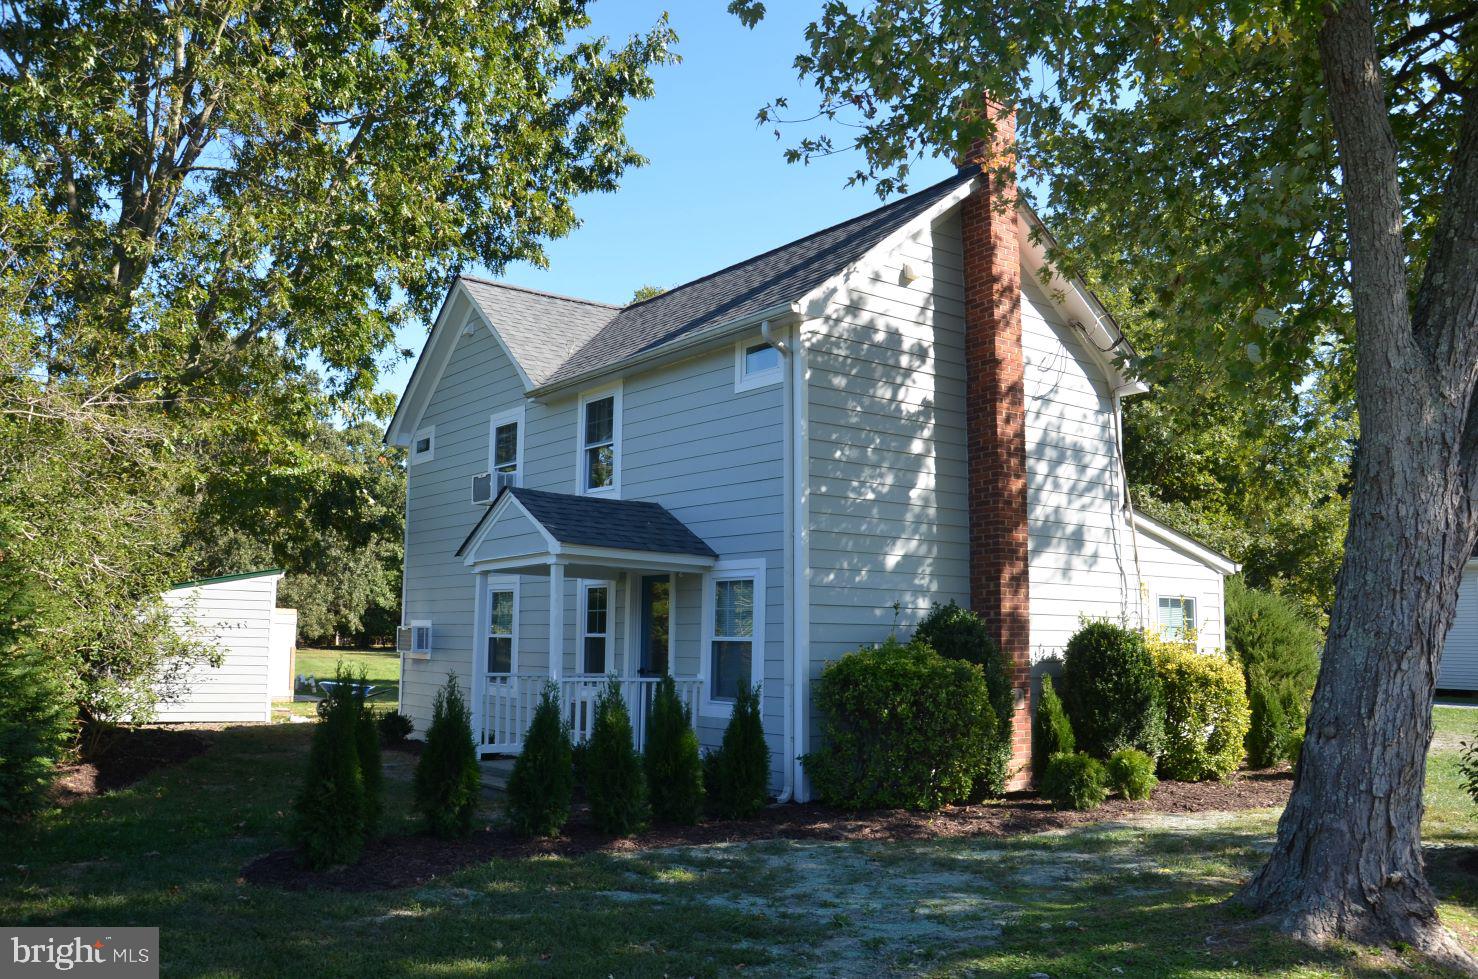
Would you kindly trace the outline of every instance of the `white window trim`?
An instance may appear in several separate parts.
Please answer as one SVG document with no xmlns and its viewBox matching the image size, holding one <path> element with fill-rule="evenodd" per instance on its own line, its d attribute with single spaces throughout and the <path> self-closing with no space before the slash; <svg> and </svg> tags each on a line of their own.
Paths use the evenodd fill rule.
<svg viewBox="0 0 1478 979">
<path fill-rule="evenodd" d="M 714 640 L 715 610 L 714 586 L 718 581 L 751 579 L 754 583 L 755 595 L 753 648 L 751 658 L 751 686 L 762 685 L 766 650 L 765 625 L 767 599 L 766 582 L 766 562 L 762 559 L 719 561 L 712 571 L 704 574 L 702 580 L 702 615 L 699 668 L 702 686 L 699 708 L 700 717 L 727 718 L 732 716 L 733 704 L 727 701 L 715 700 L 712 695 L 712 645 Z"/>
<path fill-rule="evenodd" d="M 575 423 L 575 474 L 576 494 L 620 498 L 623 463 L 622 440 L 623 384 L 618 384 L 584 392 L 579 397 Z M 585 456 L 586 452 L 585 435 L 585 409 L 589 402 L 601 400 L 613 396 L 613 445 L 614 473 L 612 486 L 593 489 L 586 489 Z"/>
<path fill-rule="evenodd" d="M 411 619 L 408 624 L 412 631 L 412 649 L 405 654 L 407 658 L 418 660 L 429 660 L 434 647 L 435 637 L 432 620 L 426 619 Z M 425 628 L 428 632 L 429 639 L 427 648 L 420 650 L 415 649 L 415 631 L 420 628 Z"/>
<path fill-rule="evenodd" d="M 734 391 L 738 393 L 772 386 L 781 383 L 784 377 L 785 369 L 785 358 L 777 356 L 778 364 L 773 368 L 751 374 L 746 373 L 746 349 L 759 343 L 775 345 L 761 336 L 751 336 L 736 343 L 734 349 L 735 364 Z"/>
<path fill-rule="evenodd" d="M 409 460 L 413 465 L 434 460 L 436 444 L 435 425 L 418 430 L 411 441 Z M 418 452 L 416 447 L 422 438 L 429 438 L 431 447 L 425 452 Z"/>
<path fill-rule="evenodd" d="M 1172 599 L 1184 602 L 1189 601 L 1192 607 L 1192 611 L 1189 628 L 1199 635 L 1200 631 L 1199 622 L 1200 602 L 1197 596 L 1188 594 L 1166 593 L 1157 593 L 1154 597 L 1154 610 L 1155 628 L 1162 636 L 1179 638 L 1183 639 L 1184 635 L 1175 636 L 1171 629 L 1162 622 L 1160 616 L 1160 600 L 1165 599 Z"/>
<path fill-rule="evenodd" d="M 483 611 L 483 618 L 480 630 L 479 656 L 481 660 L 483 673 L 490 676 L 497 674 L 488 673 L 488 639 L 492 638 L 491 605 L 491 596 L 493 592 L 508 591 L 513 592 L 513 611 L 511 637 L 511 650 L 509 675 L 518 675 L 520 621 L 521 617 L 521 596 L 520 579 L 516 577 L 496 578 L 488 576 L 486 580 L 482 605 Z"/>
<path fill-rule="evenodd" d="M 488 438 L 488 461 L 487 472 L 494 475 L 494 485 L 496 485 L 495 454 L 495 436 L 498 428 L 511 423 L 517 423 L 517 435 L 515 485 L 523 486 L 524 465 L 525 459 L 526 405 L 519 405 L 518 407 L 492 416 L 489 423 Z"/>
<path fill-rule="evenodd" d="M 614 651 L 615 583 L 611 580 L 579 579 L 577 592 L 576 675 L 582 677 L 604 677 L 614 673 Z M 605 634 L 587 632 L 588 593 L 593 588 L 603 588 L 607 590 L 606 627 Z M 585 639 L 598 636 L 605 639 L 605 671 L 601 673 L 587 673 L 583 668 L 585 664 Z"/>
</svg>

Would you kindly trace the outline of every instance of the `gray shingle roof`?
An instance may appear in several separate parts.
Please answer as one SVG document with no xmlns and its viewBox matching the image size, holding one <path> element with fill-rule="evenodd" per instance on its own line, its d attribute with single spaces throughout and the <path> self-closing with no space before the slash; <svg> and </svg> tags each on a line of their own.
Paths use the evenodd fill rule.
<svg viewBox="0 0 1478 979">
<path fill-rule="evenodd" d="M 541 385 L 566 361 L 601 331 L 620 312 L 620 307 L 532 290 L 462 274 L 461 279 L 468 292 L 507 345 L 534 385 Z"/>
<path fill-rule="evenodd" d="M 614 366 L 631 357 L 675 341 L 702 328 L 721 325 L 796 300 L 858 260 L 890 234 L 940 201 L 980 173 L 971 167 L 924 190 L 670 290 L 654 298 L 620 308 L 512 287 L 463 276 L 468 288 L 536 386 L 564 382 Z"/>
<path fill-rule="evenodd" d="M 501 492 L 510 494 L 561 544 L 615 548 L 656 553 L 692 555 L 716 559 L 716 553 L 667 509 L 656 502 L 611 499 L 517 488 L 506 488 Z M 462 556 L 495 509 L 490 506 L 457 550 L 457 556 Z"/>
</svg>

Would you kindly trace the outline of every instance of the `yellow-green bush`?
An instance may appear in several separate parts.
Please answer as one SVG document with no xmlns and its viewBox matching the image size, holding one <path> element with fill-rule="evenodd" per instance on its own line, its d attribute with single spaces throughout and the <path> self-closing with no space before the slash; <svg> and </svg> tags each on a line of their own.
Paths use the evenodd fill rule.
<svg viewBox="0 0 1478 979">
<path fill-rule="evenodd" d="M 1224 778 L 1236 770 L 1244 755 L 1244 741 L 1251 721 L 1242 670 L 1221 653 L 1202 654 L 1190 643 L 1173 643 L 1147 635 L 1147 645 L 1152 652 L 1161 683 L 1165 710 L 1165 749 L 1159 759 L 1160 773 L 1175 780 L 1198 781 Z"/>
</svg>

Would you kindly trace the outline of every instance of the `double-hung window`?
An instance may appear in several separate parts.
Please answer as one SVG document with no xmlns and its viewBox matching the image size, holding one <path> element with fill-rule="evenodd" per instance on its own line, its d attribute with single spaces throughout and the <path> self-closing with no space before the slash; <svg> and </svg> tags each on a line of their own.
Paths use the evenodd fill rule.
<svg viewBox="0 0 1478 979">
<path fill-rule="evenodd" d="M 720 564 L 709 577 L 705 599 L 707 642 L 705 669 L 708 705 L 719 714 L 728 711 L 741 690 L 757 685 L 762 674 L 764 622 L 764 567 L 760 562 L 728 562 Z"/>
<path fill-rule="evenodd" d="M 610 589 L 607 583 L 583 585 L 581 616 L 582 630 L 581 657 L 581 673 L 601 676 L 607 672 L 610 625 Z"/>
<path fill-rule="evenodd" d="M 579 420 L 580 454 L 578 462 L 578 489 L 583 493 L 594 495 L 617 493 L 619 485 L 620 447 L 620 391 L 614 391 L 581 398 Z"/>
<path fill-rule="evenodd" d="M 1158 610 L 1158 622 L 1163 635 L 1173 638 L 1184 638 L 1190 630 L 1194 630 L 1196 623 L 1196 601 L 1193 597 L 1183 596 L 1159 596 L 1157 600 Z"/>
<path fill-rule="evenodd" d="M 495 490 L 507 486 L 518 486 L 521 469 L 522 445 L 522 410 L 493 417 L 491 424 L 490 449 L 490 471 L 493 476 Z"/>
<path fill-rule="evenodd" d="M 515 586 L 491 584 L 488 591 L 487 672 L 491 674 L 512 674 L 514 667 L 517 614 L 517 595 Z"/>
</svg>

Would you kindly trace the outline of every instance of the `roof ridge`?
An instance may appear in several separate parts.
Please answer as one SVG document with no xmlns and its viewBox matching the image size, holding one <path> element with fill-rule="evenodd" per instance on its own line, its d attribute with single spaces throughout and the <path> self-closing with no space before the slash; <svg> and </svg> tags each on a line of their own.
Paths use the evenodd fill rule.
<svg viewBox="0 0 1478 979">
<path fill-rule="evenodd" d="M 457 278 L 464 279 L 484 285 L 532 294 L 559 300 L 602 307 L 619 311 L 625 307 L 591 299 L 560 294 L 483 277 L 464 273 L 458 273 Z"/>
<path fill-rule="evenodd" d="M 898 206 L 915 197 L 960 179 L 968 173 L 973 176 L 979 173 L 978 167 L 962 167 L 953 175 L 929 185 L 929 186 L 867 211 L 857 214 L 763 251 L 738 260 L 724 267 L 675 286 L 649 298 L 620 307 L 624 312 L 657 299 L 668 298 L 677 291 L 702 282 L 803 242 L 826 234 L 848 224 L 876 215 L 885 210 Z"/>
</svg>

